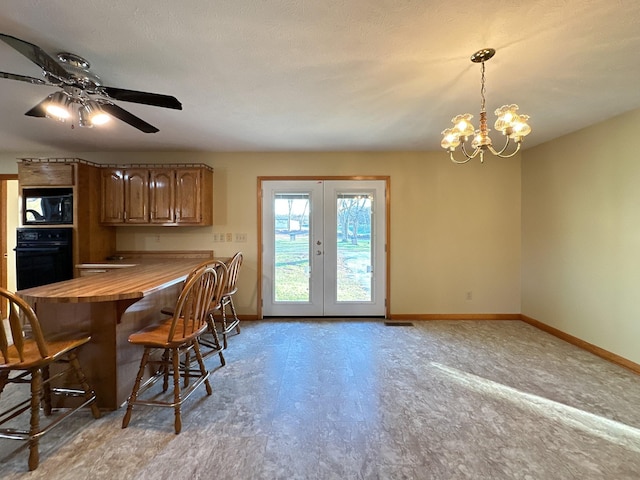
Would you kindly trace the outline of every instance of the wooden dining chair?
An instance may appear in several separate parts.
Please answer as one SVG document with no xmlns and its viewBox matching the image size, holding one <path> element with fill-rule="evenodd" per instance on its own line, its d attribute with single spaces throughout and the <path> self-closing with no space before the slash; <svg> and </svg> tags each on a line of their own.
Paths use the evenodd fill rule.
<svg viewBox="0 0 640 480">
<path fill-rule="evenodd" d="M 8 301 L 9 315 L 6 321 L 0 321 L 0 396 L 8 384 L 30 384 L 30 396 L 0 413 L 0 438 L 28 441 L 29 447 L 29 455 L 28 466 L 29 470 L 35 470 L 39 464 L 39 439 L 52 428 L 83 407 L 90 406 L 94 418 L 100 418 L 100 412 L 96 404 L 96 395 L 88 384 L 77 357 L 77 349 L 91 340 L 91 336 L 85 333 L 73 333 L 47 338 L 43 335 L 42 328 L 34 311 L 22 298 L 0 287 L 0 297 Z M 11 428 L 5 425 L 16 423 L 11 421 L 30 409 L 30 429 Z M 60 403 L 64 408 L 53 408 L 53 399 L 60 397 L 76 397 L 75 403 L 71 406 Z M 48 420 L 43 427 L 40 423 L 40 411 L 41 405 Z M 79 404 L 77 397 L 83 397 Z M 68 388 L 76 385 L 81 388 Z"/>
<path fill-rule="evenodd" d="M 143 346 L 144 350 L 139 369 L 131 394 L 127 401 L 127 408 L 123 419 L 122 428 L 126 428 L 129 424 L 133 407 L 139 405 L 169 407 L 174 409 L 174 429 L 176 434 L 180 433 L 182 425 L 181 416 L 181 406 L 200 385 L 205 384 L 207 395 L 212 394 L 208 371 L 206 370 L 200 349 L 199 338 L 208 328 L 207 320 L 209 309 L 217 287 L 217 277 L 216 270 L 206 264 L 190 275 L 179 296 L 172 317 L 130 335 L 128 341 L 133 344 Z M 141 396 L 159 380 L 163 380 L 162 392 L 166 392 L 168 388 L 168 377 L 173 375 L 173 398 L 164 400 L 156 395 Z M 193 373 L 190 368 L 189 354 L 194 351 L 200 373 Z M 148 365 L 156 365 L 153 375 L 142 385 L 142 381 Z M 160 359 L 152 359 L 151 355 L 154 350 L 162 350 Z M 181 363 L 180 358 L 184 354 L 185 360 Z M 185 387 L 181 388 L 181 376 Z"/>
<path fill-rule="evenodd" d="M 219 340 L 219 336 L 217 332 L 214 320 L 214 313 L 220 310 L 222 294 L 225 287 L 225 282 L 228 274 L 226 264 L 219 260 L 213 260 L 209 259 L 195 267 L 186 278 L 185 285 L 194 274 L 204 267 L 210 266 L 215 269 L 217 276 L 217 283 L 215 293 L 210 306 L 207 317 L 207 332 L 200 337 L 200 346 L 207 348 L 203 353 L 203 358 L 216 353 L 219 355 L 220 361 L 222 366 L 227 365 L 223 353 L 223 348 Z M 175 306 L 162 307 L 161 312 L 166 315 L 173 315 L 175 310 Z"/>
<path fill-rule="evenodd" d="M 243 256 L 242 252 L 237 252 L 227 264 L 227 275 L 223 292 L 221 296 L 220 307 L 219 309 L 221 314 L 218 321 L 222 324 L 221 333 L 223 340 L 223 345 L 225 349 L 228 347 L 227 337 L 235 328 L 236 334 L 240 334 L 240 321 L 237 314 L 233 300 L 233 297 L 237 291 L 237 283 L 239 271 L 243 261 Z M 231 312 L 232 318 L 229 323 L 227 316 L 227 307 L 229 307 Z"/>
</svg>

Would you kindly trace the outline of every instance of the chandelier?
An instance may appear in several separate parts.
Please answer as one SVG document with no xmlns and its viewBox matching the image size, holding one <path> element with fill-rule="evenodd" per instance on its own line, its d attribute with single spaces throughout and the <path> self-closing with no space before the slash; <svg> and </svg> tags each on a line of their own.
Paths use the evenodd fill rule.
<svg viewBox="0 0 640 480">
<path fill-rule="evenodd" d="M 444 138 L 441 143 L 442 147 L 449 152 L 450 158 L 454 163 L 463 164 L 479 155 L 482 164 L 484 153 L 488 150 L 491 154 L 503 158 L 513 157 L 521 148 L 522 139 L 532 131 L 528 123 L 529 116 L 517 113 L 519 107 L 515 104 L 504 105 L 494 111 L 497 119 L 493 127 L 502 133 L 506 138 L 504 145 L 499 151 L 495 149 L 489 136 L 490 130 L 487 126 L 487 115 L 485 107 L 485 62 L 494 56 L 495 50 L 491 48 L 486 48 L 478 51 L 471 56 L 471 61 L 475 63 L 481 63 L 481 104 L 479 129 L 475 130 L 470 120 L 474 117 L 470 114 L 457 115 L 452 120 L 454 126 L 443 131 Z M 465 158 L 461 160 L 456 160 L 454 154 L 459 145 Z M 516 147 L 509 148 L 512 140 Z M 469 147 L 468 142 L 471 135 L 473 138 Z"/>
</svg>

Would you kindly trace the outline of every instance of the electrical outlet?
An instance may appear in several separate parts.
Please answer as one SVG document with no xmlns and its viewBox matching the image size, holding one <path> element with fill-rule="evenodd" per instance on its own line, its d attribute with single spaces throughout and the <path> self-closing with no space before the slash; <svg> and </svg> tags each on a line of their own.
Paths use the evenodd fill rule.
<svg viewBox="0 0 640 480">
<path fill-rule="evenodd" d="M 247 242 L 247 234 L 245 233 L 236 233 L 235 236 L 235 242 Z"/>
<path fill-rule="evenodd" d="M 226 242 L 232 242 L 233 240 L 233 234 L 231 233 L 226 233 Z"/>
<path fill-rule="evenodd" d="M 466 300 L 468 301 L 472 300 L 473 296 L 473 292 L 471 291 L 467 291 L 466 294 Z"/>
</svg>

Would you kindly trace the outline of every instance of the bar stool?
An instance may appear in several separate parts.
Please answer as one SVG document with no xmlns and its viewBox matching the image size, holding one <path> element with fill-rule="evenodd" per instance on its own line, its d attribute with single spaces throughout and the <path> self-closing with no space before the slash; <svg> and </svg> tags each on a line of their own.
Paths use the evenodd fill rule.
<svg viewBox="0 0 640 480">
<path fill-rule="evenodd" d="M 200 385 L 205 384 L 207 395 L 212 394 L 208 371 L 206 370 L 200 349 L 199 338 L 207 329 L 207 319 L 210 305 L 216 291 L 217 283 L 217 275 L 215 269 L 206 265 L 191 274 L 189 279 L 185 284 L 178 298 L 172 318 L 150 326 L 129 336 L 128 342 L 145 347 L 132 392 L 127 401 L 127 407 L 121 428 L 126 428 L 130 421 L 133 405 L 169 407 L 174 409 L 174 429 L 176 434 L 180 433 L 182 425 L 181 418 L 181 406 Z M 173 375 L 173 398 L 165 401 L 158 397 L 149 395 L 146 400 L 139 397 L 151 387 L 159 380 L 163 380 L 162 392 L 167 392 L 169 375 Z M 191 373 L 189 357 L 191 351 L 194 351 L 200 374 Z M 154 374 L 141 386 L 146 367 L 150 364 L 158 366 Z M 150 359 L 152 351 L 159 349 L 163 352 L 159 360 Z M 184 362 L 180 363 L 180 355 L 186 356 Z M 182 376 L 184 388 L 179 385 Z M 190 384 L 191 378 L 195 378 L 194 382 Z"/>
<path fill-rule="evenodd" d="M 222 325 L 221 334 L 223 338 L 223 345 L 226 350 L 228 344 L 227 339 L 227 335 L 235 329 L 238 335 L 240 332 L 239 319 L 236 312 L 235 306 L 233 302 L 233 296 L 237 291 L 237 280 L 239 271 L 243 261 L 243 256 L 242 252 L 237 252 L 232 258 L 227 265 L 228 274 L 226 280 L 224 290 L 221 297 L 220 306 L 221 317 L 219 321 Z M 227 324 L 227 306 L 229 306 L 233 317 L 231 322 Z"/>
<path fill-rule="evenodd" d="M 209 266 L 215 269 L 217 276 L 217 284 L 215 294 L 210 306 L 207 317 L 207 332 L 200 337 L 200 345 L 208 348 L 202 358 L 206 358 L 210 355 L 218 353 L 220 360 L 222 366 L 227 365 L 223 353 L 223 348 L 220 343 L 218 334 L 215 325 L 213 313 L 221 308 L 221 299 L 226 280 L 228 274 L 226 264 L 218 260 L 207 260 L 194 268 L 187 277 L 185 284 L 190 280 L 190 278 L 202 268 Z M 173 316 L 175 310 L 174 306 L 162 307 L 161 313 Z"/>
<path fill-rule="evenodd" d="M 30 409 L 30 428 L 26 430 L 11 428 L 0 428 L 0 438 L 28 441 L 29 447 L 29 455 L 28 466 L 29 470 L 35 470 L 39 464 L 39 439 L 52 428 L 85 406 L 90 406 L 94 418 L 100 418 L 100 412 L 96 404 L 96 395 L 89 385 L 79 363 L 76 350 L 91 340 L 90 335 L 83 333 L 74 333 L 45 339 L 38 319 L 34 311 L 23 299 L 0 287 L 0 297 L 8 300 L 9 310 L 8 327 L 5 321 L 0 321 L 0 349 L 2 356 L 0 367 L 0 395 L 7 384 L 30 384 L 30 397 L 0 413 L 0 425 L 4 425 Z M 72 407 L 56 409 L 56 415 L 52 415 L 52 396 L 61 397 L 83 397 L 82 402 Z M 40 425 L 40 404 L 49 420 L 45 426 Z M 65 381 L 64 388 L 51 386 L 57 378 Z M 55 364 L 65 367 L 55 371 L 52 377 L 50 367 Z M 28 326 L 31 331 L 28 339 L 23 332 Z M 82 389 L 72 389 L 66 387 L 77 384 Z M 13 371 L 18 373 L 10 378 Z"/>
</svg>

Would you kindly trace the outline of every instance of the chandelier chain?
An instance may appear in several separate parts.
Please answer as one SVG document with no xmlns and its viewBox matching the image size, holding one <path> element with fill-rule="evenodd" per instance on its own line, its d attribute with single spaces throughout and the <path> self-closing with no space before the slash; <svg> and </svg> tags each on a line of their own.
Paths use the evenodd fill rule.
<svg viewBox="0 0 640 480">
<path fill-rule="evenodd" d="M 486 111 L 485 106 L 485 95 L 486 91 L 485 84 L 485 62 L 481 62 L 481 87 L 480 91 L 481 95 L 481 112 L 482 112 Z"/>
</svg>

